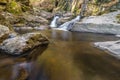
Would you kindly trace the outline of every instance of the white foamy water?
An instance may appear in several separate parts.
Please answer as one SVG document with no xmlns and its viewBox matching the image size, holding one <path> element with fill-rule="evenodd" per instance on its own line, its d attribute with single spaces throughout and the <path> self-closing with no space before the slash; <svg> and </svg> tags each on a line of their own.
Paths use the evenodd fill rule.
<svg viewBox="0 0 120 80">
<path fill-rule="evenodd" d="M 68 27 L 73 27 L 71 26 L 75 23 L 73 22 L 78 22 L 80 20 L 80 16 L 78 16 L 70 21 L 66 22 L 59 26 L 60 27 L 55 29 L 60 30 L 68 31 L 67 30 Z"/>
<path fill-rule="evenodd" d="M 59 16 L 55 16 L 52 21 L 50 25 L 51 28 L 56 28 L 57 26 L 57 21 L 60 17 Z"/>
<path fill-rule="evenodd" d="M 68 31 L 67 28 L 69 27 L 73 27 L 71 26 L 75 23 L 73 22 L 76 22 L 80 20 L 80 16 L 78 16 L 70 21 L 64 23 L 57 28 L 57 21 L 60 17 L 59 16 L 55 16 L 50 25 L 50 27 L 56 29 L 57 30 L 61 30 Z"/>
</svg>

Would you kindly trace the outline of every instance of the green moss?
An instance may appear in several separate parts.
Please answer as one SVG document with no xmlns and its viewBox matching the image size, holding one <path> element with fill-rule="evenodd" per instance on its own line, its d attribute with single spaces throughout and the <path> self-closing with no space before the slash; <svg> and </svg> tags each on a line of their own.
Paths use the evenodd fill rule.
<svg viewBox="0 0 120 80">
<path fill-rule="evenodd" d="M 22 11 L 25 12 L 31 9 L 31 7 L 24 5 L 22 5 Z"/>
<path fill-rule="evenodd" d="M 42 36 L 39 34 L 37 35 L 36 35 L 30 38 L 26 43 L 30 45 L 33 45 L 36 41 L 37 43 L 38 39 Z"/>
<path fill-rule="evenodd" d="M 22 12 L 22 10 L 20 4 L 14 1 L 11 1 L 11 2 L 7 4 L 6 10 L 11 13 L 18 14 Z"/>
</svg>

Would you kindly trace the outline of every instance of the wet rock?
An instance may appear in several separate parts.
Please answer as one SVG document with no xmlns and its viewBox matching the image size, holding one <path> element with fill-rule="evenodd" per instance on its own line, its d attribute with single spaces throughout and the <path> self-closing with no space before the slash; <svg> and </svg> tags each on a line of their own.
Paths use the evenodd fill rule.
<svg viewBox="0 0 120 80">
<path fill-rule="evenodd" d="M 110 51 L 112 54 L 110 55 L 113 55 L 120 59 L 120 40 L 116 41 L 110 41 L 102 42 L 98 42 L 94 43 L 95 46 L 101 49 Z"/>
<path fill-rule="evenodd" d="M 69 12 L 68 12 L 64 14 L 63 15 L 63 16 L 58 19 L 57 24 L 60 25 L 71 20 L 74 16 L 74 14 Z"/>
<path fill-rule="evenodd" d="M 114 34 L 120 34 L 120 24 L 118 23 L 117 22 L 116 16 L 119 14 L 120 14 L 120 11 L 115 11 L 117 12 L 114 12 L 106 14 L 99 16 L 93 16 L 87 17 L 82 20 L 80 21 L 82 22 L 76 22 L 70 30 L 72 31 L 87 32 L 99 33 Z"/>
<path fill-rule="evenodd" d="M 64 23 L 65 24 L 60 25 L 58 29 L 57 27 L 57 30 L 62 30 L 66 31 L 71 29 L 73 27 L 74 23 L 79 21 L 80 17 L 81 16 L 78 16 L 73 19 L 69 21 Z"/>
<path fill-rule="evenodd" d="M 71 20 L 73 18 L 69 17 L 61 17 L 63 18 L 59 18 L 57 24 L 60 25 Z"/>
<path fill-rule="evenodd" d="M 34 28 L 32 27 L 26 27 L 28 26 L 24 27 L 25 26 L 21 27 L 15 27 L 13 28 L 17 31 L 23 31 L 30 30 L 34 30 Z"/>
<path fill-rule="evenodd" d="M 8 38 L 8 37 L 11 32 L 9 28 L 5 26 L 1 25 L 0 26 L 0 43 L 7 38 Z"/>
<path fill-rule="evenodd" d="M 11 32 L 8 37 L 9 38 L 13 38 L 19 35 L 15 32 Z"/>
<path fill-rule="evenodd" d="M 17 31 L 24 31 L 28 30 L 26 31 L 39 30 L 46 30 L 50 28 L 48 25 L 40 25 L 36 26 L 30 27 L 27 26 L 23 27 L 25 26 L 21 27 L 23 26 L 19 27 L 15 27 L 13 28 Z"/>
<path fill-rule="evenodd" d="M 3 41 L 0 45 L 0 50 L 8 54 L 15 55 L 25 54 L 23 53 L 30 50 L 31 50 L 36 47 L 38 46 L 45 45 L 46 45 L 50 42 L 45 38 L 47 37 L 40 35 L 42 34 L 38 32 L 34 32 L 32 33 L 28 33 L 21 35 L 20 35 L 16 37 L 7 39 Z"/>
<path fill-rule="evenodd" d="M 50 28 L 48 25 L 41 25 L 37 27 L 34 27 L 35 30 L 46 30 Z"/>
<path fill-rule="evenodd" d="M 70 12 L 68 12 L 64 14 L 63 13 L 63 17 L 69 17 L 73 18 L 74 14 Z"/>
</svg>

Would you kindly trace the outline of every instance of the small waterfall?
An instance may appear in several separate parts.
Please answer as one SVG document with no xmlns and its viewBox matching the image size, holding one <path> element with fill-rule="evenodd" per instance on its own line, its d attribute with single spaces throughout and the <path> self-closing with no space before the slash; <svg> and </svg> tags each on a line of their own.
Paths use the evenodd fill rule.
<svg viewBox="0 0 120 80">
<path fill-rule="evenodd" d="M 50 25 L 51 28 L 56 28 L 57 26 L 57 20 L 61 17 L 57 16 L 54 16 L 54 17 Z"/>
<path fill-rule="evenodd" d="M 70 21 L 66 22 L 63 24 L 59 26 L 60 27 L 56 29 L 58 30 L 62 30 L 66 31 L 71 29 L 73 24 L 76 22 L 78 22 L 80 20 L 80 16 L 77 16 L 77 17 L 73 19 Z"/>
<path fill-rule="evenodd" d="M 79 15 L 75 18 L 70 21 L 66 22 L 58 27 L 58 28 L 55 28 L 56 27 L 57 27 L 57 22 L 58 18 L 61 18 L 59 16 L 55 16 L 53 20 L 54 21 L 52 21 L 50 26 L 56 29 L 59 30 L 65 30 L 63 31 L 71 30 L 75 22 L 81 21 L 79 20 L 84 17 L 84 14 L 86 10 L 88 2 L 90 1 L 88 0 L 84 0 L 82 6 L 81 7 L 81 11 Z"/>
</svg>

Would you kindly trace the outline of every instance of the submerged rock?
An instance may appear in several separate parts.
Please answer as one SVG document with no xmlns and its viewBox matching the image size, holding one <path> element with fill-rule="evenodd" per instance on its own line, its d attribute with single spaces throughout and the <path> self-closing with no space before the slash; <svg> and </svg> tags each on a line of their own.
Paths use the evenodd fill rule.
<svg viewBox="0 0 120 80">
<path fill-rule="evenodd" d="M 94 43 L 95 46 L 104 50 L 107 50 L 111 52 L 112 53 L 114 54 L 111 54 L 119 58 L 120 58 L 120 40 L 116 41 L 110 41 L 102 42 L 98 42 Z"/>
<path fill-rule="evenodd" d="M 74 31 L 87 32 L 101 33 L 114 34 L 120 34 L 120 24 L 118 23 L 117 22 L 116 16 L 119 14 L 120 14 L 120 10 L 118 11 L 106 14 L 99 16 L 92 16 L 84 18 L 81 22 L 76 22 L 71 29 L 71 31 Z"/>
<path fill-rule="evenodd" d="M 31 33 L 27 33 L 16 37 L 7 39 L 3 41 L 4 42 L 0 44 L 0 50 L 7 53 L 8 54 L 15 55 L 19 55 L 34 48 L 38 46 L 45 45 L 46 45 L 50 42 L 45 38 L 47 37 L 40 35 L 42 34 L 38 32 L 35 32 Z"/>
</svg>

